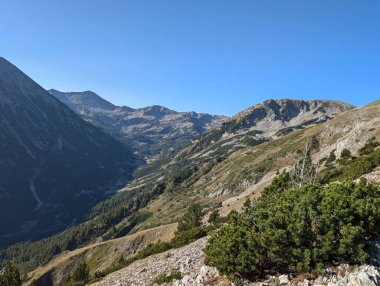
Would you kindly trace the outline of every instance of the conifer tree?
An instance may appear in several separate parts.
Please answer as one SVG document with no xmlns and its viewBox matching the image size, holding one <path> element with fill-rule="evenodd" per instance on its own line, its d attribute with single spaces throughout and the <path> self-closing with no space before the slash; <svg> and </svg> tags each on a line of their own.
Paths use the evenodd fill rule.
<svg viewBox="0 0 380 286">
<path fill-rule="evenodd" d="M 21 284 L 21 280 L 20 275 L 18 270 L 12 263 L 8 262 L 7 264 L 0 275 L 0 285 L 3 286 L 20 286 Z"/>
<path fill-rule="evenodd" d="M 317 137 L 313 137 L 306 142 L 304 149 L 300 152 L 300 156 L 294 167 L 293 171 L 291 175 L 293 182 L 293 188 L 299 188 L 306 184 L 311 183 L 315 184 L 318 168 L 318 164 L 314 164 L 312 161 L 312 154 L 319 149 L 319 141 L 315 138 Z"/>
<path fill-rule="evenodd" d="M 202 209 L 199 203 L 194 203 L 189 206 L 189 207 L 187 211 L 179 222 L 178 225 L 178 232 L 186 231 L 187 230 L 192 229 L 192 228 L 201 226 L 202 213 Z"/>
</svg>

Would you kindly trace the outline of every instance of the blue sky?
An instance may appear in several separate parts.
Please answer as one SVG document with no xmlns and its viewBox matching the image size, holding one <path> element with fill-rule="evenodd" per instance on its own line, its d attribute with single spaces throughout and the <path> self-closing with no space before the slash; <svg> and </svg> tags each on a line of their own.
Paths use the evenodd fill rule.
<svg viewBox="0 0 380 286">
<path fill-rule="evenodd" d="M 156 104 L 182 111 L 192 110 L 217 114 L 232 115 L 254 104 L 270 98 L 339 99 L 359 106 L 380 98 L 380 1 L 376 0 L 276 0 L 149 0 L 43 0 L 0 0 L 0 55 L 11 61 L 44 87 L 67 91 L 92 90 L 115 104 L 139 107 Z"/>
</svg>

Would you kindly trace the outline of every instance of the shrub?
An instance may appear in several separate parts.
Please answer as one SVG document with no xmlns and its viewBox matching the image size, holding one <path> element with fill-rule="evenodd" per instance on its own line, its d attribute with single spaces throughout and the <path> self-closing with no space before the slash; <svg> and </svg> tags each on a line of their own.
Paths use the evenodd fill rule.
<svg viewBox="0 0 380 286">
<path fill-rule="evenodd" d="M 349 152 L 346 148 L 347 152 L 342 151 L 344 159 L 340 159 L 338 165 L 332 166 L 330 165 L 318 174 L 318 181 L 323 184 L 341 179 L 356 179 L 365 174 L 372 172 L 374 168 L 380 165 L 380 149 L 372 149 L 371 153 L 364 155 L 363 154 L 359 157 L 349 157 Z M 367 146 L 365 149 L 368 150 Z"/>
<path fill-rule="evenodd" d="M 21 282 L 20 275 L 18 270 L 12 263 L 8 262 L 0 275 L 0 285 L 3 286 L 21 286 Z"/>
<path fill-rule="evenodd" d="M 329 165 L 335 161 L 336 159 L 335 150 L 331 151 L 325 162 L 325 165 Z"/>
<path fill-rule="evenodd" d="M 209 217 L 208 222 L 213 225 L 219 225 L 219 224 L 221 220 L 220 215 L 218 209 L 216 209 L 212 211 Z"/>
<path fill-rule="evenodd" d="M 190 243 L 207 235 L 207 230 L 203 227 L 194 227 L 190 229 L 185 231 L 179 232 L 177 232 L 175 236 L 170 243 L 171 243 L 172 247 L 180 247 Z"/>
<path fill-rule="evenodd" d="M 189 206 L 189 207 L 186 212 L 181 219 L 178 224 L 178 230 L 176 231 L 180 232 L 188 230 L 195 227 L 200 227 L 202 223 L 201 222 L 202 216 L 203 216 L 202 212 L 202 208 L 199 204 L 195 203 L 194 203 Z"/>
<path fill-rule="evenodd" d="M 341 159 L 346 161 L 347 160 L 351 159 L 352 158 L 352 154 L 351 154 L 350 150 L 349 150 L 346 148 L 342 150 L 340 157 Z"/>
<path fill-rule="evenodd" d="M 76 268 L 72 275 L 72 280 L 77 282 L 81 282 L 81 281 L 85 282 L 88 281 L 89 277 L 89 268 L 85 261 Z"/>
<path fill-rule="evenodd" d="M 262 196 L 253 207 L 242 214 L 232 216 L 226 224 L 212 234 L 205 251 L 207 264 L 217 267 L 221 273 L 226 274 L 232 277 L 237 273 L 243 277 L 252 278 L 270 272 L 293 271 L 318 272 L 326 266 L 339 262 L 352 263 L 360 263 L 366 261 L 369 257 L 368 252 L 370 245 L 369 240 L 375 236 L 380 227 L 380 188 L 374 185 L 368 184 L 363 180 L 356 184 L 352 182 L 334 183 L 325 186 L 317 185 L 306 185 L 297 189 L 289 188 L 289 180 L 284 176 L 280 176 L 272 185 L 265 190 Z"/>
<path fill-rule="evenodd" d="M 162 274 L 159 276 L 155 278 L 154 282 L 158 284 L 168 283 L 174 280 L 176 280 L 181 279 L 182 275 L 181 272 L 177 271 L 175 271 L 168 275 L 164 274 Z"/>
<path fill-rule="evenodd" d="M 367 155 L 373 153 L 374 149 L 378 146 L 380 145 L 380 144 L 376 139 L 375 137 L 371 137 L 371 138 L 367 140 L 366 144 L 361 148 L 359 150 L 359 155 L 364 156 L 362 155 Z"/>
<path fill-rule="evenodd" d="M 367 155 L 359 158 L 353 161 L 349 164 L 344 166 L 342 170 L 343 177 L 346 178 L 350 178 L 352 179 L 357 178 L 364 174 L 370 173 L 376 166 L 376 164 L 371 156 Z"/>
<path fill-rule="evenodd" d="M 321 171 L 318 175 L 318 180 L 321 184 L 325 184 L 330 182 L 342 175 L 342 171 L 338 168 L 334 166 L 330 166 L 325 169 Z"/>
</svg>

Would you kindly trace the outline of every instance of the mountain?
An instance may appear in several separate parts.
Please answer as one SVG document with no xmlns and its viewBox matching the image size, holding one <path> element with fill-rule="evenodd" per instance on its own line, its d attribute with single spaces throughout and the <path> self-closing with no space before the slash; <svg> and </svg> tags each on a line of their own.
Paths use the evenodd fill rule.
<svg viewBox="0 0 380 286">
<path fill-rule="evenodd" d="M 276 100 L 276 105 L 268 101 L 248 109 L 234 117 L 231 122 L 244 118 L 263 109 L 269 114 L 274 114 L 278 108 L 270 108 L 278 105 L 289 106 L 288 104 L 299 106 L 314 106 L 310 112 L 302 112 L 304 118 L 293 116 L 295 131 L 277 133 L 276 129 L 270 131 L 274 139 L 252 146 L 247 146 L 230 154 L 219 160 L 196 161 L 196 159 L 186 159 L 189 164 L 181 165 L 185 158 L 180 156 L 171 158 L 168 163 L 162 165 L 160 169 L 149 172 L 147 176 L 132 181 L 124 192 L 119 192 L 114 202 L 136 190 L 141 195 L 142 185 L 160 182 L 165 188 L 161 195 L 152 200 L 147 206 L 142 208 L 139 213 L 149 212 L 150 216 L 133 227 L 134 234 L 125 236 L 123 240 L 132 240 L 135 234 L 147 231 L 157 231 L 155 237 L 167 242 L 154 227 L 178 221 L 191 202 L 196 201 L 202 204 L 206 213 L 205 222 L 212 210 L 218 210 L 223 217 L 233 210 L 241 210 L 246 198 L 256 199 L 279 171 L 291 168 L 297 158 L 298 151 L 303 149 L 307 141 L 314 136 L 319 142 L 319 150 L 312 156 L 315 162 L 322 161 L 334 151 L 338 159 L 342 150 L 347 147 L 354 156 L 358 156 L 358 150 L 372 137 L 380 138 L 380 101 L 361 108 L 355 108 L 343 103 L 332 101 L 313 101 L 309 102 L 284 100 Z M 137 239 L 127 252 L 120 251 L 124 248 L 115 246 L 116 241 L 110 240 L 106 242 L 114 246 L 99 246 L 97 242 L 103 240 L 103 236 L 87 246 L 60 256 L 63 262 L 58 264 L 56 260 L 29 274 L 33 279 L 45 275 L 60 278 L 63 274 L 74 270 L 79 261 L 88 261 L 92 273 L 116 265 L 119 257 L 129 258 L 141 248 Z M 99 285 L 113 285 L 109 280 L 116 279 L 121 283 L 134 279 L 143 285 L 147 283 L 145 274 L 130 276 L 124 274 L 135 269 L 134 264 L 150 274 L 152 267 L 155 272 L 150 279 L 158 276 L 157 272 L 169 274 L 168 269 L 163 267 L 172 265 L 170 258 L 178 257 L 178 250 L 172 249 L 166 253 L 140 261 L 106 277 Z M 322 110 L 321 106 L 324 108 L 327 118 L 321 112 L 322 123 L 314 123 L 304 127 L 300 124 L 305 120 L 309 121 L 316 109 Z M 273 115 L 268 115 L 256 121 L 255 126 L 269 122 L 273 125 L 277 121 Z M 188 264 L 203 266 L 203 260 L 197 258 Z M 116 231 L 123 229 L 124 221 L 115 225 Z M 368 172 L 364 177 L 372 177 L 380 171 Z M 187 275 L 196 276 L 198 270 L 190 270 Z M 106 254 L 110 248 L 113 254 L 112 261 L 106 262 L 112 258 Z M 279 118 L 288 118 L 284 111 Z M 319 170 L 321 173 L 326 167 L 322 164 Z M 200 249 L 193 249 L 191 253 L 199 253 Z M 208 133 L 218 132 L 216 128 Z M 156 269 L 151 266 L 158 265 Z"/>
<path fill-rule="evenodd" d="M 334 176 L 343 168 L 343 176 L 347 169 L 355 172 L 356 176 L 349 175 L 353 180 L 362 177 L 380 183 L 379 146 L 375 153 L 377 165 L 373 165 L 373 159 L 368 155 L 361 156 L 359 150 L 374 138 L 380 141 L 380 100 L 364 107 L 352 109 L 337 114 L 331 120 L 302 129 L 294 130 L 283 136 L 273 140 L 242 149 L 230 155 L 224 160 L 207 169 L 200 166 L 188 177 L 181 181 L 172 189 L 149 205 L 149 209 L 155 214 L 138 227 L 142 229 L 148 228 L 156 223 L 163 225 L 168 222 L 179 218 L 191 201 L 198 201 L 205 207 L 205 211 L 209 214 L 214 210 L 218 210 L 223 217 L 233 210 L 241 211 L 246 198 L 257 199 L 262 192 L 265 186 L 269 185 L 278 172 L 291 169 L 299 156 L 299 152 L 311 138 L 316 138 L 320 144 L 312 157 L 314 163 L 318 163 L 318 180 L 323 180 L 325 175 Z M 203 238 L 193 243 L 181 249 L 172 249 L 166 252 L 136 262 L 118 271 L 109 274 L 95 285 L 106 285 L 135 283 L 148 283 L 161 274 L 170 275 L 173 271 L 170 265 L 180 265 L 180 271 L 184 274 L 181 279 L 171 282 L 177 285 L 192 285 L 193 281 L 202 281 L 212 283 L 216 285 L 234 285 L 217 275 L 204 265 L 204 255 L 201 250 Z M 338 275 L 331 279 L 331 274 L 327 277 L 319 277 L 320 281 L 331 281 L 329 285 L 349 285 L 353 281 L 361 281 L 363 285 L 378 285 L 380 269 L 373 266 L 363 265 L 350 266 L 340 265 L 339 268 L 346 269 L 343 273 L 344 278 Z M 278 281 L 271 276 L 271 281 L 267 280 L 246 285 L 256 285 L 260 284 L 278 285 Z M 347 161 L 342 161 L 341 154 L 344 149 L 350 150 L 352 157 Z M 317 280 L 313 282 L 306 281 L 304 276 L 299 285 L 318 285 Z M 337 159 L 329 165 L 325 161 L 333 153 Z M 368 203 L 368 208 L 378 209 L 376 202 Z M 132 275 L 139 269 L 145 269 L 140 275 Z M 184 255 L 191 256 L 188 260 L 183 259 Z M 380 256 L 374 258 L 379 264 Z M 295 285 L 285 282 L 280 285 Z M 243 239 L 244 235 L 236 237 Z M 208 219 L 207 214 L 204 222 Z"/>
<path fill-rule="evenodd" d="M 83 120 L 74 112 L 52 96 L 21 71 L 3 58 L 0 58 L 0 173 L 0 246 L 25 239 L 34 240 L 65 229 L 82 220 L 86 211 L 99 200 L 104 198 L 107 191 L 118 182 L 129 180 L 138 160 L 127 147 Z"/>
<path fill-rule="evenodd" d="M 278 139 L 295 130 L 302 130 L 311 126 L 325 122 L 333 118 L 337 115 L 343 112 L 354 108 L 352 105 L 338 101 L 328 100 L 314 100 L 310 101 L 286 99 L 280 99 L 276 100 L 268 100 L 253 106 L 224 121 L 221 125 L 210 129 L 193 140 L 191 144 L 172 154 L 172 156 L 141 168 L 136 171 L 139 176 L 128 185 L 126 189 L 131 189 L 164 177 L 176 176 L 180 173 L 178 180 L 183 180 L 180 178 L 192 175 L 191 169 L 196 168 L 202 164 L 206 165 L 210 168 L 237 151 L 242 149 Z M 187 170 L 182 172 L 179 170 Z"/>
<path fill-rule="evenodd" d="M 113 136 L 125 142 L 141 157 L 149 159 L 166 156 L 190 141 L 203 132 L 213 127 L 218 126 L 227 118 L 223 116 L 215 116 L 203 113 L 187 112 L 177 112 L 161 106 L 156 105 L 144 108 L 134 109 L 124 106 L 116 106 L 110 103 L 91 91 L 77 92 L 62 92 L 52 89 L 49 92 L 72 109 L 87 121 L 101 128 Z"/>
<path fill-rule="evenodd" d="M 257 145 L 259 143 L 274 140 L 295 130 L 305 128 L 320 123 L 328 121 L 340 113 L 355 108 L 352 105 L 338 101 L 326 100 L 314 100 L 310 101 L 286 99 L 281 99 L 277 100 L 268 100 L 244 110 L 229 120 L 224 122 L 220 128 L 211 130 L 203 134 L 201 137 L 189 150 L 193 157 L 202 157 L 220 154 L 230 154 L 241 148 Z"/>
</svg>

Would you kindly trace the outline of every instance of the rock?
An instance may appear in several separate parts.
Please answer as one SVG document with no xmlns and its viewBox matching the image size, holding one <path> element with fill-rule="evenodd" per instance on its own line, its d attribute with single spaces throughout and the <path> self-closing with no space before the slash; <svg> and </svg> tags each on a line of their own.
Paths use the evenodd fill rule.
<svg viewBox="0 0 380 286">
<path fill-rule="evenodd" d="M 203 238 L 181 248 L 171 250 L 163 253 L 157 254 L 135 262 L 128 266 L 107 276 L 102 280 L 91 285 L 95 286 L 133 285 L 138 286 L 154 285 L 154 280 L 159 276 L 163 274 L 168 275 L 176 271 L 180 271 L 183 276 L 180 280 L 174 281 L 169 285 L 184 286 L 188 286 L 203 285 L 203 282 L 210 278 L 213 275 L 218 274 L 216 269 L 208 267 L 204 265 L 204 254 L 202 250 L 206 246 L 207 238 Z"/>
<path fill-rule="evenodd" d="M 173 285 L 178 286 L 189 286 L 193 285 L 194 281 L 192 277 L 188 275 L 184 276 L 181 280 L 178 280 L 174 281 Z"/>
<path fill-rule="evenodd" d="M 148 257 L 133 263 L 125 268 L 110 274 L 101 281 L 91 284 L 94 286 L 113 286 L 118 285 L 122 286 L 131 285 L 138 286 L 155 285 L 154 280 L 159 276 L 163 274 L 167 275 L 175 271 L 180 271 L 182 274 L 182 278 L 165 285 L 184 286 L 193 286 L 214 285 L 233 286 L 232 282 L 220 275 L 216 268 L 204 265 L 204 256 L 203 249 L 207 242 L 207 238 L 202 238 L 186 246 L 166 252 Z M 269 276 L 263 281 L 243 281 L 238 285 L 251 286 L 276 286 L 280 285 L 285 286 L 380 286 L 380 272 L 378 267 L 368 265 L 364 265 L 355 267 L 343 264 L 333 269 L 326 269 L 326 275 L 318 277 L 314 280 L 305 279 L 298 282 L 293 281 L 294 277 L 289 273 L 278 276 Z"/>
<path fill-rule="evenodd" d="M 282 275 L 278 277 L 279 281 L 279 282 L 281 285 L 285 285 L 289 283 L 289 280 L 288 275 Z"/>
<path fill-rule="evenodd" d="M 376 286 L 380 285 L 380 273 L 378 269 L 377 269 L 373 266 L 363 266 L 365 267 L 361 267 L 356 271 L 354 272 L 349 274 L 347 278 L 347 282 L 348 282 L 347 286 Z M 337 284 L 340 286 L 339 283 Z"/>
</svg>

